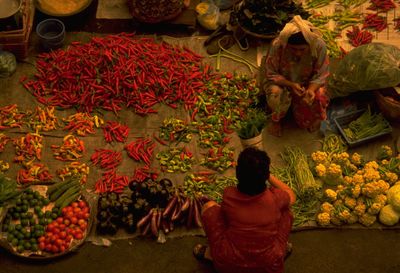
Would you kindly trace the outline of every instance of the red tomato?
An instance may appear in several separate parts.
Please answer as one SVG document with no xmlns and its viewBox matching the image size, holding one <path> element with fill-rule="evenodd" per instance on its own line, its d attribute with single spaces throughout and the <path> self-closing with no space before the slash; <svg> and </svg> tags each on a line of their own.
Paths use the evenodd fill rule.
<svg viewBox="0 0 400 273">
<path fill-rule="evenodd" d="M 58 239 L 58 236 L 54 235 L 50 237 L 50 242 L 53 243 Z"/>
<path fill-rule="evenodd" d="M 62 217 L 58 217 L 56 220 L 56 221 L 58 224 L 62 224 L 64 220 L 64 218 Z"/>
<path fill-rule="evenodd" d="M 84 231 L 85 230 L 87 229 L 87 224 L 88 226 L 87 222 L 82 222 L 84 223 L 79 224 L 80 229 Z"/>
<path fill-rule="evenodd" d="M 45 239 L 45 236 L 42 236 L 38 238 L 38 242 L 40 243 L 45 241 L 46 237 Z"/>
<path fill-rule="evenodd" d="M 85 213 L 88 213 L 89 212 L 89 208 L 88 207 L 84 207 L 84 209 L 83 207 L 81 211 Z"/>
<path fill-rule="evenodd" d="M 83 219 L 79 219 L 78 221 L 78 225 L 81 225 L 82 223 L 86 223 L 86 220 Z"/>
<path fill-rule="evenodd" d="M 58 235 L 60 232 L 60 228 L 56 227 L 53 229 L 53 233 L 56 235 Z"/>
<path fill-rule="evenodd" d="M 69 219 L 64 219 L 64 224 L 67 226 L 69 226 L 71 222 L 70 221 Z"/>
<path fill-rule="evenodd" d="M 52 244 L 48 243 L 50 244 L 46 244 L 45 247 L 45 251 L 50 252 L 52 251 Z"/>
<path fill-rule="evenodd" d="M 54 227 L 54 223 L 53 222 L 49 224 L 48 224 L 46 228 L 46 232 L 47 231 L 53 232 L 52 231 Z"/>
<path fill-rule="evenodd" d="M 74 216 L 75 217 L 71 217 L 71 219 L 70 219 L 72 224 L 74 224 L 74 225 L 78 223 L 78 218 Z"/>
<path fill-rule="evenodd" d="M 70 219 L 72 217 L 74 217 L 74 213 L 71 209 L 71 211 L 68 211 L 66 215 L 66 217 Z"/>
<path fill-rule="evenodd" d="M 79 203 L 78 205 L 78 202 L 74 202 L 69 205 L 74 208 L 78 207 Z"/>
<path fill-rule="evenodd" d="M 52 245 L 52 247 L 51 251 L 54 253 L 58 253 L 60 251 L 58 246 L 54 245 Z"/>
<path fill-rule="evenodd" d="M 59 234 L 59 238 L 64 239 L 67 237 L 67 232 L 65 231 L 61 231 Z"/>
<path fill-rule="evenodd" d="M 73 238 L 74 237 L 70 234 L 68 234 L 65 240 L 67 243 L 71 243 L 70 242 Z"/>
<path fill-rule="evenodd" d="M 75 207 L 73 210 L 73 211 L 75 215 L 79 213 L 80 211 L 81 213 L 81 208 L 79 207 Z"/>
<path fill-rule="evenodd" d="M 61 253 L 65 252 L 66 248 L 65 245 L 63 245 L 59 246 L 59 248 Z"/>
<path fill-rule="evenodd" d="M 59 247 L 64 244 L 64 241 L 60 239 L 58 239 L 55 241 L 55 245 L 57 245 Z"/>
<path fill-rule="evenodd" d="M 45 246 L 46 246 L 44 241 L 42 242 L 40 242 L 39 245 L 39 249 L 43 251 L 45 250 Z"/>
<path fill-rule="evenodd" d="M 47 232 L 46 233 L 46 238 L 48 238 L 52 236 L 53 236 L 53 232 L 51 231 Z"/>
<path fill-rule="evenodd" d="M 85 219 L 89 219 L 90 215 L 90 213 L 85 213 L 84 218 Z"/>
<path fill-rule="evenodd" d="M 68 210 L 67 207 L 63 207 L 65 208 L 61 208 L 63 209 L 61 210 L 63 215 L 65 215 L 66 214 Z"/>
<path fill-rule="evenodd" d="M 86 202 L 81 200 L 81 201 L 78 202 L 78 206 L 81 208 L 85 208 L 87 206 Z"/>
<path fill-rule="evenodd" d="M 82 232 L 77 232 L 74 234 L 74 238 L 78 240 L 80 240 L 84 237 L 83 236 Z"/>
<path fill-rule="evenodd" d="M 66 225 L 63 223 L 64 224 L 60 224 L 59 227 L 60 230 L 65 230 L 66 229 Z"/>
</svg>

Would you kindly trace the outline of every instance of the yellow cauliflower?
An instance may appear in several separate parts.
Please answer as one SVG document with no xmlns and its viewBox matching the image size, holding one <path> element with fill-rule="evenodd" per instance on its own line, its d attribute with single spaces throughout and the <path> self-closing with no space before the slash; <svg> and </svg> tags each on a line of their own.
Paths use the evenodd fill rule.
<svg viewBox="0 0 400 273">
<path fill-rule="evenodd" d="M 365 214 L 359 215 L 359 221 L 362 225 L 367 226 L 367 227 L 372 225 L 373 224 L 374 224 L 377 219 L 376 215 L 372 215 L 368 213 L 363 213 Z"/>
<path fill-rule="evenodd" d="M 376 169 L 370 168 L 366 168 L 365 170 L 364 168 L 364 172 L 363 176 L 365 181 L 368 182 L 374 181 L 380 179 L 380 173 Z"/>
<path fill-rule="evenodd" d="M 355 174 L 352 179 L 354 184 L 361 184 L 365 182 L 364 179 L 363 175 L 361 174 Z"/>
<path fill-rule="evenodd" d="M 328 202 L 325 202 L 321 204 L 320 209 L 321 212 L 330 213 L 332 212 L 334 208 L 332 204 Z"/>
<path fill-rule="evenodd" d="M 315 168 L 316 173 L 318 177 L 322 177 L 326 175 L 326 169 L 325 165 L 321 164 L 318 164 Z"/>
<path fill-rule="evenodd" d="M 331 189 L 326 189 L 325 192 L 325 196 L 331 201 L 335 201 L 337 199 L 337 195 L 335 191 Z"/>
<path fill-rule="evenodd" d="M 315 151 L 317 152 L 313 152 L 311 155 L 312 160 L 316 163 L 325 163 L 327 161 L 328 157 L 327 153 L 322 151 Z"/>
<path fill-rule="evenodd" d="M 379 167 L 378 163 L 375 161 L 369 161 L 371 162 L 367 162 L 364 167 L 364 169 L 373 169 L 377 170 Z"/>
<path fill-rule="evenodd" d="M 379 160 L 386 159 L 387 159 L 393 156 L 393 150 L 387 145 L 383 145 L 380 147 L 380 151 L 379 149 L 377 157 Z"/>
<path fill-rule="evenodd" d="M 398 175 L 396 173 L 390 172 L 386 172 L 384 175 L 385 178 L 387 182 L 391 185 L 392 185 L 397 182 L 398 178 Z"/>
<path fill-rule="evenodd" d="M 340 165 L 333 163 L 332 163 L 328 166 L 327 170 L 327 174 L 332 176 L 334 177 L 338 177 L 342 176 L 342 170 Z"/>
<path fill-rule="evenodd" d="M 331 215 L 330 213 L 330 220 L 332 224 L 337 225 L 342 225 L 342 222 L 336 215 L 335 216 L 333 212 Z"/>
<path fill-rule="evenodd" d="M 387 200 L 387 196 L 384 194 L 380 194 L 376 196 L 373 200 L 374 203 L 379 203 L 383 205 L 384 206 L 386 204 Z"/>
<path fill-rule="evenodd" d="M 353 212 L 351 212 L 350 216 L 347 220 L 348 225 L 349 224 L 353 224 L 358 222 L 358 216 Z"/>
<path fill-rule="evenodd" d="M 326 212 L 322 212 L 317 215 L 317 224 L 318 224 L 322 226 L 326 226 L 330 224 L 331 217 L 330 219 L 330 214 Z"/>
<path fill-rule="evenodd" d="M 356 199 L 348 196 L 346 196 L 344 202 L 345 206 L 351 209 L 355 209 L 354 208 L 357 204 L 357 203 Z"/>
<path fill-rule="evenodd" d="M 349 176 L 344 176 L 343 181 L 344 184 L 347 185 L 351 185 L 353 182 L 353 177 Z"/>
<path fill-rule="evenodd" d="M 365 213 L 366 209 L 366 205 L 362 203 L 363 204 L 357 204 L 354 208 L 354 213 L 359 216 L 363 215 Z"/>
<path fill-rule="evenodd" d="M 381 186 L 379 182 L 378 184 L 378 181 L 374 181 L 376 182 L 365 183 L 362 187 L 362 194 L 368 197 L 372 198 L 378 195 L 379 194 L 383 193 L 383 192 L 380 186 Z"/>
<path fill-rule="evenodd" d="M 367 212 L 372 215 L 375 215 L 379 213 L 383 206 L 381 203 L 374 203 L 368 208 Z"/>
<path fill-rule="evenodd" d="M 358 183 L 357 185 L 353 185 L 355 186 L 351 189 L 352 196 L 355 198 L 358 198 L 360 196 L 361 192 L 361 187 Z"/>
<path fill-rule="evenodd" d="M 341 210 L 339 213 L 338 211 L 337 217 L 342 221 L 347 222 L 348 220 L 349 218 L 350 220 L 351 215 L 350 211 L 348 209 L 345 209 Z"/>
<path fill-rule="evenodd" d="M 350 159 L 353 164 L 357 166 L 360 166 L 362 163 L 362 157 L 361 155 L 357 153 L 353 153 Z"/>
</svg>

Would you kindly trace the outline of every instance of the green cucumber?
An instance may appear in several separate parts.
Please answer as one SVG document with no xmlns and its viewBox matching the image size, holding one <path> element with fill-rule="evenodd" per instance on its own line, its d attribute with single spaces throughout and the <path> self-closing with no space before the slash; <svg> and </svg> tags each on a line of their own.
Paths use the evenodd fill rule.
<svg viewBox="0 0 400 273">
<path fill-rule="evenodd" d="M 59 188 L 64 186 L 64 185 L 69 183 L 73 180 L 69 178 L 68 180 L 65 180 L 61 182 L 59 182 L 53 185 L 48 187 L 47 190 L 47 195 L 49 196 L 59 189 Z"/>
<path fill-rule="evenodd" d="M 81 194 L 82 193 L 78 192 L 74 194 L 72 194 L 65 199 L 63 201 L 60 205 L 60 209 L 61 209 L 67 206 L 74 201 L 78 200 L 78 198 Z"/>
<path fill-rule="evenodd" d="M 76 193 L 80 193 L 81 186 L 79 185 L 81 184 L 76 184 L 78 185 L 75 185 L 66 190 L 59 198 L 55 200 L 55 206 L 60 208 L 61 204 L 63 203 L 65 199 L 68 199 L 71 195 L 75 195 Z"/>
<path fill-rule="evenodd" d="M 72 180 L 67 183 L 59 187 L 56 191 L 49 195 L 49 200 L 53 202 L 57 200 L 61 195 L 72 187 L 76 186 L 74 185 L 79 185 L 79 182 L 75 180 Z"/>
</svg>

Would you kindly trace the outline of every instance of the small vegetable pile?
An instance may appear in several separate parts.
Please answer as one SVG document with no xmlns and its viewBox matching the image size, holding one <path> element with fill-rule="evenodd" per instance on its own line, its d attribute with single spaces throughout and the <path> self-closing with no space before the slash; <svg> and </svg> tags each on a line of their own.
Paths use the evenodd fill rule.
<svg viewBox="0 0 400 273">
<path fill-rule="evenodd" d="M 369 107 L 363 114 L 356 119 L 352 121 L 348 124 L 348 128 L 344 128 L 343 130 L 348 138 L 349 139 L 354 142 L 355 141 L 363 139 L 380 134 L 391 131 L 391 127 L 387 120 L 383 117 L 382 113 L 372 113 Z"/>
</svg>

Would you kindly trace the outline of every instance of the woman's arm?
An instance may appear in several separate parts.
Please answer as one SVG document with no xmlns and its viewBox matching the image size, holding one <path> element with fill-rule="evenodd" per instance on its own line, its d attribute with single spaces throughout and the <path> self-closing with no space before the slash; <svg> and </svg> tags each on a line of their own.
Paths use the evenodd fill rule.
<svg viewBox="0 0 400 273">
<path fill-rule="evenodd" d="M 269 183 L 273 186 L 282 190 L 288 193 L 290 198 L 290 205 L 292 205 L 294 204 L 296 200 L 296 196 L 292 189 L 287 185 L 273 175 L 270 175 L 269 179 Z"/>
</svg>

